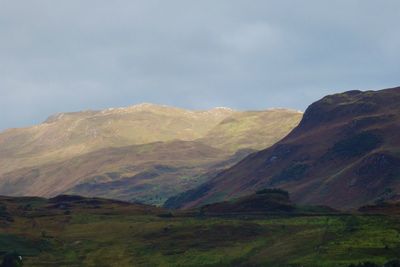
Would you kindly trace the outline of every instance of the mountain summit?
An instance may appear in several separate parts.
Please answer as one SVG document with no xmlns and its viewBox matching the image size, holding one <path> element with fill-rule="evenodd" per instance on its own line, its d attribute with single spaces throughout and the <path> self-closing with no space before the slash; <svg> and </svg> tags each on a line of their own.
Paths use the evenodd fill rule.
<svg viewBox="0 0 400 267">
<path fill-rule="evenodd" d="M 351 91 L 327 96 L 309 106 L 306 111 L 299 125 L 288 134 L 285 138 L 268 148 L 250 155 L 233 167 L 221 173 L 211 180 L 195 189 L 187 192 L 168 201 L 168 206 L 179 207 L 189 207 L 239 197 L 267 187 L 282 188 L 289 191 L 295 202 L 310 204 L 327 205 L 338 208 L 354 208 L 371 202 L 398 197 L 400 190 L 400 87 L 376 91 Z"/>
<path fill-rule="evenodd" d="M 168 197 L 206 181 L 209 174 L 233 164 L 252 151 L 262 149 L 271 145 L 283 137 L 298 124 L 303 114 L 285 109 L 276 109 L 261 111 L 237 111 L 227 108 L 219 107 L 202 111 L 189 110 L 161 105 L 144 103 L 123 108 L 111 108 L 103 110 L 61 113 L 51 116 L 42 124 L 26 128 L 8 130 L 0 134 L 0 194 L 52 196 L 67 192 L 146 202 L 160 204 Z"/>
</svg>

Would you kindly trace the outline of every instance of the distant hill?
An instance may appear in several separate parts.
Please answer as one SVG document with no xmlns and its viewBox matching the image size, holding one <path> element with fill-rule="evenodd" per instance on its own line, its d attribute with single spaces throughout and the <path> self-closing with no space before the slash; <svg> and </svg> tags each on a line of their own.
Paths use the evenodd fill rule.
<svg viewBox="0 0 400 267">
<path fill-rule="evenodd" d="M 216 108 L 206 111 L 192 111 L 172 107 L 149 104 L 139 104 L 132 107 L 58 114 L 50 117 L 43 123 L 33 127 L 7 130 L 0 134 L 0 194 L 17 196 L 30 195 L 49 197 L 66 192 L 88 196 L 105 197 L 156 204 L 161 204 L 169 197 L 192 188 L 206 181 L 220 171 L 236 163 L 251 152 L 268 147 L 283 137 L 298 124 L 302 116 L 300 112 L 283 109 L 241 112 L 226 108 Z"/>
<path fill-rule="evenodd" d="M 395 197 L 400 191 L 400 87 L 377 91 L 353 91 L 327 96 L 309 106 L 300 123 L 288 136 L 269 148 L 252 154 L 231 168 L 222 172 L 212 179 L 196 188 L 172 198 L 175 207 L 192 207 L 230 199 L 246 195 L 265 187 L 278 187 L 289 191 L 295 203 L 326 205 L 337 208 L 355 208 L 380 199 Z"/>
<path fill-rule="evenodd" d="M 192 111 L 171 107 L 148 104 L 140 104 L 125 108 L 116 108 L 99 111 L 88 111 L 56 114 L 50 117 L 42 124 L 27 128 L 9 129 L 0 134 L 0 174 L 23 167 L 39 165 L 48 162 L 62 160 L 104 148 L 144 144 L 162 141 L 169 141 L 176 140 L 191 141 L 202 137 L 224 119 L 236 112 L 232 110 L 223 108 L 218 108 L 207 111 Z"/>
</svg>

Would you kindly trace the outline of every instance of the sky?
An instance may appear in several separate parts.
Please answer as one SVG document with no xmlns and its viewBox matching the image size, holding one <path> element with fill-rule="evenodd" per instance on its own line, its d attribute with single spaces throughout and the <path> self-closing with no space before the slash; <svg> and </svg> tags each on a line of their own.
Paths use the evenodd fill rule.
<svg viewBox="0 0 400 267">
<path fill-rule="evenodd" d="M 0 0 L 0 130 L 15 127 L 23 127 L 39 123 L 53 113 L 127 106 L 143 102 L 162 104 L 192 109 L 206 109 L 218 106 L 224 106 L 242 110 L 251 110 L 281 107 L 303 110 L 311 103 L 328 94 L 357 89 L 381 89 L 400 85 L 400 29 L 399 25 L 400 1 L 396 0 L 278 0 L 274 1 L 264 0 L 141 0 Z"/>
</svg>

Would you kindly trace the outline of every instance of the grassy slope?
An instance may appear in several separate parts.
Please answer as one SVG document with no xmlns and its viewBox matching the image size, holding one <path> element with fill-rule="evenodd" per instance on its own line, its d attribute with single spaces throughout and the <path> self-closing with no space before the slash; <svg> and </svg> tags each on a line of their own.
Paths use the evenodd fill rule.
<svg viewBox="0 0 400 267">
<path fill-rule="evenodd" d="M 206 111 L 190 111 L 169 107 L 146 104 L 120 109 L 60 114 L 50 118 L 43 124 L 29 128 L 10 130 L 0 134 L 0 193 L 8 195 L 27 195 L 50 196 L 65 192 L 76 193 L 89 196 L 99 196 L 129 200 L 137 200 L 155 204 L 162 204 L 168 197 L 195 187 L 219 170 L 231 166 L 247 154 L 232 156 L 237 149 L 248 148 L 260 149 L 270 145 L 276 140 L 281 138 L 296 125 L 302 116 L 299 112 L 281 109 L 253 112 L 239 112 L 219 108 Z"/>
<path fill-rule="evenodd" d="M 303 203 L 324 204 L 335 207 L 342 207 L 349 208 L 358 207 L 379 198 L 389 190 L 395 195 L 400 192 L 400 140 L 398 134 L 400 130 L 400 87 L 386 90 L 364 92 L 354 91 L 328 96 L 313 104 L 307 109 L 301 122 L 288 136 L 270 148 L 250 155 L 238 164 L 222 173 L 207 183 L 194 190 L 181 195 L 182 204 L 187 207 L 215 202 L 250 193 L 265 187 L 279 187 L 288 190 L 295 200 Z"/>
<path fill-rule="evenodd" d="M 235 112 L 231 110 L 217 109 L 206 111 L 192 111 L 169 107 L 145 104 L 125 108 L 97 111 L 90 111 L 58 114 L 49 118 L 46 122 L 29 128 L 11 129 L 0 134 L 0 174 L 6 172 L 26 166 L 33 166 L 65 159 L 80 155 L 103 148 L 143 144 L 162 141 L 183 140 L 193 140 L 201 137 L 225 118 Z"/>
<path fill-rule="evenodd" d="M 177 140 L 190 141 L 201 139 L 205 144 L 215 145 L 219 148 L 233 152 L 241 148 L 248 148 L 261 149 L 273 144 L 277 140 L 285 136 L 301 119 L 301 113 L 284 109 L 255 112 L 241 112 L 218 108 L 205 111 L 191 111 L 171 107 L 143 104 L 126 108 L 98 111 L 90 111 L 70 113 L 64 113 L 51 117 L 44 123 L 28 128 L 10 129 L 0 133 L 0 174 L 24 167 L 41 165 L 46 163 L 58 161 L 104 148 L 125 146 Z M 232 117 L 226 124 L 220 124 L 224 119 Z M 261 142 L 261 136 L 268 137 Z M 221 139 L 225 140 L 222 145 Z"/>
<path fill-rule="evenodd" d="M 160 204 L 168 197 L 202 182 L 200 174 L 212 168 L 212 166 L 226 159 L 229 155 L 221 150 L 215 149 L 197 142 L 172 141 L 163 143 L 161 142 L 149 144 L 101 150 L 58 163 L 31 168 L 26 168 L 5 174 L 0 182 L 0 193 L 6 195 L 24 195 L 53 196 L 68 190 L 85 195 L 99 196 L 129 200 L 140 200 Z M 87 185 L 75 189 L 78 184 Z M 159 198 L 151 201 L 150 197 Z"/>
<path fill-rule="evenodd" d="M 228 117 L 207 133 L 207 135 L 199 140 L 200 141 L 212 146 L 215 147 L 233 152 L 240 149 L 251 148 L 257 150 L 268 147 L 280 140 L 295 127 L 297 126 L 302 117 L 302 113 L 291 110 L 283 109 L 272 109 L 265 111 L 258 111 L 238 113 L 232 115 Z"/>
<path fill-rule="evenodd" d="M 400 250 L 400 226 L 398 217 L 386 215 L 334 215 L 306 216 L 250 216 L 246 215 L 233 217 L 192 217 L 187 215 L 168 218 L 157 216 L 165 211 L 146 206 L 127 204 L 103 200 L 79 200 L 72 202 L 59 200 L 51 202 L 37 198 L 12 200 L 1 198 L 0 202 L 8 214 L 9 220 L 4 219 L 4 209 L 0 215 L 0 252 L 18 250 L 24 257 L 25 266 L 223 266 L 347 266 L 351 263 L 370 260 L 381 264 L 388 260 L 398 257 Z"/>
</svg>

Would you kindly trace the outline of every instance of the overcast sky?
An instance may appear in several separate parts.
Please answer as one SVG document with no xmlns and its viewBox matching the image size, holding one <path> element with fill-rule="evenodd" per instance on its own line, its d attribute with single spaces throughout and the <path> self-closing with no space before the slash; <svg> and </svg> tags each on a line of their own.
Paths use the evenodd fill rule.
<svg viewBox="0 0 400 267">
<path fill-rule="evenodd" d="M 144 102 L 172 105 L 185 108 L 204 109 L 216 106 L 226 106 L 238 109 L 262 109 L 272 107 L 285 107 L 303 110 L 312 102 L 327 94 L 354 89 L 378 89 L 400 85 L 400 29 L 399 24 L 400 0 L 323 1 L 277 0 L 200 0 L 141 0 L 0 0 L 0 129 L 28 126 L 42 121 L 52 113 L 123 106 Z"/>
</svg>

